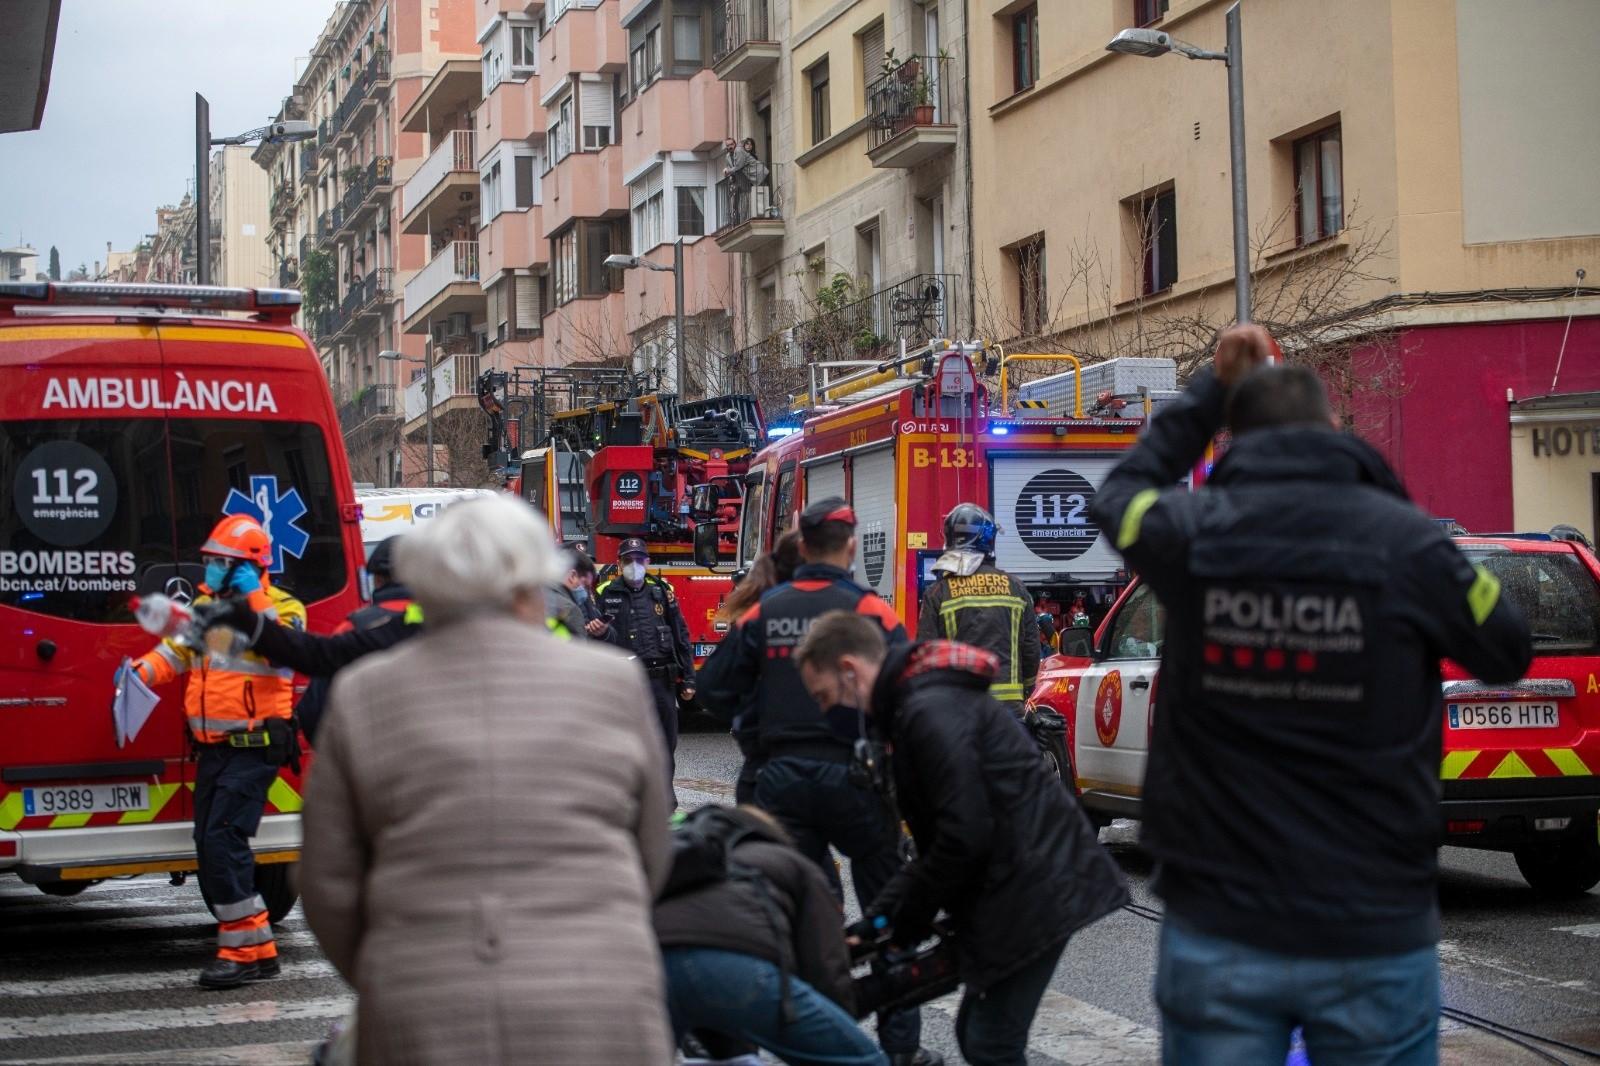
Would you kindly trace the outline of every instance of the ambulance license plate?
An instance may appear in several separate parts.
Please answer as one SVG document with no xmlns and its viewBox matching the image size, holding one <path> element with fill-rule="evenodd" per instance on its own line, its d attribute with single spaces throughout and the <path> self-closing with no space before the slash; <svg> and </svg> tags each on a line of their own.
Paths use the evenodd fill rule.
<svg viewBox="0 0 1600 1066">
<path fill-rule="evenodd" d="M 23 789 L 23 812 L 25 816 L 137 811 L 147 810 L 149 805 L 149 786 L 144 782 L 86 786 L 72 786 Z"/>
<path fill-rule="evenodd" d="M 1447 717 L 1451 730 L 1491 729 L 1556 728 L 1559 724 L 1559 712 L 1556 703 L 1513 702 L 1509 703 L 1451 703 L 1447 705 Z"/>
</svg>

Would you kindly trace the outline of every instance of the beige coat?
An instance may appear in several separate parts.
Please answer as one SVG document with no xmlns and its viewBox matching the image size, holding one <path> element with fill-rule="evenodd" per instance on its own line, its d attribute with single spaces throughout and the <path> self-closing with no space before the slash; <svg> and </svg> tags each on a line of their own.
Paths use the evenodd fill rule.
<svg viewBox="0 0 1600 1066">
<path fill-rule="evenodd" d="M 307 920 L 332 963 L 358 990 L 358 1059 L 383 1066 L 470 1064 L 666 1064 L 673 1058 L 650 906 L 670 862 L 664 748 L 644 673 L 613 650 L 589 642 L 562 642 L 540 629 L 500 616 L 469 619 L 433 631 L 343 670 L 335 681 L 307 789 L 301 887 Z"/>
</svg>

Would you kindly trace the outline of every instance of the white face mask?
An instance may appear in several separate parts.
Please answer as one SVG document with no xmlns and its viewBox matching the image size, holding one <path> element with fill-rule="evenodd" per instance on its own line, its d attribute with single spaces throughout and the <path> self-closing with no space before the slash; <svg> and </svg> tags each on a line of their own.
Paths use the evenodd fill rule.
<svg viewBox="0 0 1600 1066">
<path fill-rule="evenodd" d="M 643 563 L 635 562 L 629 562 L 622 566 L 621 571 L 625 581 L 634 586 L 642 584 L 646 575 L 646 568 Z"/>
</svg>

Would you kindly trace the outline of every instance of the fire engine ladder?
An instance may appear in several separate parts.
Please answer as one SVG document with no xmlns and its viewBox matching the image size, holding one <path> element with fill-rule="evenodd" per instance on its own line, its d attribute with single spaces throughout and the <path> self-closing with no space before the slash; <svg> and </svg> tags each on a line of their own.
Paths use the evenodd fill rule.
<svg viewBox="0 0 1600 1066">
<path fill-rule="evenodd" d="M 909 385 L 931 380 L 937 370 L 937 358 L 948 353 L 966 354 L 969 358 L 985 351 L 982 342 L 953 342 L 941 339 L 909 350 L 902 340 L 900 354 L 886 361 L 840 361 L 807 364 L 810 380 L 810 391 L 790 395 L 791 407 L 797 411 L 812 410 L 825 404 L 854 403 L 895 392 Z M 829 374 L 833 370 L 851 371 L 830 381 Z"/>
<path fill-rule="evenodd" d="M 560 529 L 575 530 L 586 534 L 590 527 L 590 516 L 585 481 L 585 454 L 573 451 L 568 443 L 559 436 L 553 436 L 550 441 L 550 459 L 554 466 L 557 498 L 560 515 Z"/>
</svg>

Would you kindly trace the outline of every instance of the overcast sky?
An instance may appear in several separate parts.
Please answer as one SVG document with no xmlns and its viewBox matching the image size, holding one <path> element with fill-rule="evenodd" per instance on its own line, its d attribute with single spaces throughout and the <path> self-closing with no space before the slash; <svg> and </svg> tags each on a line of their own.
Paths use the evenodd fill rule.
<svg viewBox="0 0 1600 1066">
<path fill-rule="evenodd" d="M 194 173 L 194 92 L 209 99 L 213 136 L 227 136 L 263 126 L 280 107 L 334 5 L 334 0 L 63 0 L 48 98 L 40 131 L 0 134 L 0 246 L 29 243 L 40 253 L 39 270 L 46 270 L 50 245 L 60 248 L 63 276 L 79 265 L 105 259 L 106 241 L 121 252 L 155 229 L 155 208 L 181 200 Z"/>
</svg>

